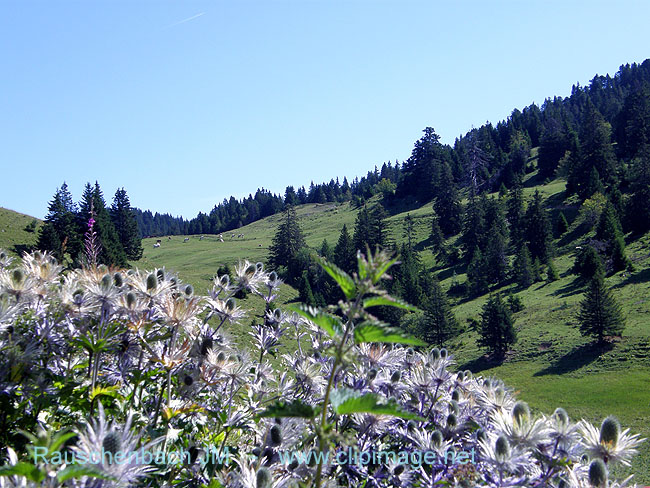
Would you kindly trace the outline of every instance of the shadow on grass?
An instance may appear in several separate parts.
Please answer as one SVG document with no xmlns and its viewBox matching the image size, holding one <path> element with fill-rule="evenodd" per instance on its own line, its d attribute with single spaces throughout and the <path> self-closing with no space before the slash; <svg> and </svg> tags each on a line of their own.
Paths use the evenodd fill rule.
<svg viewBox="0 0 650 488">
<path fill-rule="evenodd" d="M 627 276 L 626 279 L 615 285 L 611 288 L 622 288 L 628 285 L 633 284 L 638 284 L 643 283 L 650 282 L 650 268 L 647 268 L 640 271 L 632 273 L 626 272 Z"/>
<path fill-rule="evenodd" d="M 534 377 L 549 375 L 559 375 L 569 373 L 575 371 L 597 359 L 602 354 L 609 351 L 613 348 L 613 344 L 609 343 L 601 345 L 593 343 L 588 343 L 574 349 L 546 368 L 534 373 Z"/>
<path fill-rule="evenodd" d="M 577 277 L 566 285 L 551 293 L 559 298 L 565 298 L 573 295 L 579 292 L 584 285 L 584 281 Z"/>
<path fill-rule="evenodd" d="M 479 373 L 487 369 L 490 369 L 502 365 L 505 359 L 497 359 L 491 356 L 484 355 L 469 361 L 459 366 L 459 370 L 470 370 L 473 374 Z"/>
</svg>

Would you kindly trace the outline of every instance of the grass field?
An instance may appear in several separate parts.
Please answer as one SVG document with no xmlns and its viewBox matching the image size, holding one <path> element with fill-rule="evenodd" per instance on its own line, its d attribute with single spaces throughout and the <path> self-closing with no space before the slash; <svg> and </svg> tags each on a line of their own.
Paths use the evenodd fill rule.
<svg viewBox="0 0 650 488">
<path fill-rule="evenodd" d="M 509 285 L 498 291 L 515 293 L 522 299 L 525 309 L 515 315 L 518 340 L 504 364 L 490 364 L 477 344 L 477 333 L 469 329 L 448 344 L 460 368 L 501 378 L 537 411 L 549 414 L 558 406 L 564 407 L 573 419 L 586 419 L 598 424 L 607 415 L 616 415 L 625 428 L 650 438 L 650 288 L 650 234 L 628 244 L 628 254 L 635 266 L 635 271 L 616 274 L 606 279 L 626 313 L 627 324 L 622 337 L 607 350 L 596 350 L 578 332 L 576 314 L 585 288 L 569 271 L 573 263 L 572 251 L 577 243 L 566 237 L 557 242 L 558 252 L 554 263 L 561 278 L 551 283 L 537 283 L 525 290 L 518 290 Z M 162 267 L 175 271 L 184 281 L 192 284 L 199 293 L 206 293 L 219 266 L 237 264 L 239 260 L 266 261 L 269 247 L 282 215 L 276 215 L 235 230 L 223 235 L 223 243 L 215 235 L 192 236 L 184 243 L 184 236 L 162 237 L 161 248 L 152 248 L 157 239 L 143 239 L 144 257 L 132 266 L 147 269 Z M 438 275 L 444 288 L 466 279 L 463 267 L 443 268 L 436 261 L 428 246 L 432 209 L 429 203 L 419 208 L 387 208 L 390 240 L 400 243 L 406 240 L 403 222 L 408 213 L 414 218 L 414 247 L 420 251 L 423 262 Z M 348 203 L 302 205 L 297 212 L 308 246 L 317 249 L 325 238 L 334 247 L 344 223 L 352 233 L 357 210 Z M 35 243 L 38 234 L 23 230 L 32 218 L 0 208 L 0 247 L 12 250 Z M 558 179 L 547 183 L 539 182 L 533 172 L 525 183 L 525 195 L 530 196 L 539 189 L 554 215 L 562 210 L 570 221 L 575 218 L 578 209 L 563 200 L 564 182 Z M 470 318 L 478 319 L 487 296 L 471 300 L 459 298 L 454 302 L 454 311 L 462 325 Z M 631 469 L 617 473 L 635 472 L 635 482 L 650 484 L 650 442 L 645 442 Z M 240 345 L 249 343 L 248 324 L 257 317 L 251 316 L 229 332 Z M 297 300 L 297 291 L 284 284 L 278 303 L 288 303 Z M 255 315 L 263 310 L 262 301 L 250 296 L 241 303 Z M 291 352 L 296 342 L 288 339 L 281 352 Z"/>
<path fill-rule="evenodd" d="M 558 406 L 563 406 L 574 419 L 586 419 L 598 424 L 607 415 L 616 415 L 625 427 L 650 439 L 650 322 L 650 235 L 628 245 L 628 253 L 637 269 L 631 273 L 621 273 L 606 279 L 626 312 L 627 325 L 622 338 L 608 351 L 595 350 L 578 332 L 576 314 L 585 287 L 569 271 L 573 263 L 571 251 L 576 245 L 571 241 L 558 241 L 558 255 L 554 261 L 561 278 L 551 283 L 538 283 L 521 292 L 509 286 L 499 291 L 516 293 L 523 301 L 525 309 L 515 315 L 518 340 L 506 362 L 500 365 L 489 364 L 476 343 L 477 333 L 469 330 L 449 344 L 460 367 L 485 375 L 498 376 L 520 393 L 519 397 L 529 402 L 534 409 L 549 414 Z M 145 254 L 137 266 L 147 268 L 164 266 L 174 270 L 199 290 L 206 290 L 218 266 L 235 264 L 239 260 L 264 261 L 281 216 L 277 215 L 238 229 L 235 234 L 244 234 L 243 240 L 225 233 L 223 244 L 214 236 L 190 236 L 189 242 L 183 243 L 183 236 L 173 236 L 171 242 L 164 238 L 160 248 L 153 249 L 154 239 L 144 240 Z M 454 280 L 461 282 L 466 279 L 462 265 L 453 270 L 440 267 L 427 245 L 432 213 L 431 204 L 412 209 L 386 208 L 391 214 L 388 221 L 390 239 L 398 243 L 406 240 L 403 225 L 404 218 L 408 213 L 414 218 L 414 244 L 425 264 L 438 274 L 443 286 L 448 288 Z M 344 223 L 353 231 L 356 210 L 345 204 L 303 205 L 297 210 L 309 246 L 317 249 L 325 238 L 333 247 Z M 564 180 L 555 180 L 542 185 L 532 173 L 525 183 L 524 194 L 529 197 L 538 189 L 551 207 L 553 215 L 561 209 L 570 221 L 577 215 L 577 209 L 563 202 Z M 636 472 L 636 482 L 650 484 L 650 444 L 644 443 L 630 470 L 620 470 L 619 474 Z M 458 299 L 453 309 L 462 325 L 470 318 L 479 318 L 486 296 L 471 300 Z M 285 301 L 296 300 L 297 292 L 286 285 L 281 298 Z M 247 341 L 246 330 L 231 331 L 240 343 Z M 261 305 L 251 302 L 246 305 L 258 310 Z"/>
<path fill-rule="evenodd" d="M 32 217 L 7 209 L 0 207 L 0 249 L 4 249 L 15 256 L 20 256 L 24 250 L 30 248 L 36 244 L 38 239 L 38 233 L 42 222 Z M 34 219 L 37 223 L 36 228 L 31 232 L 25 229 Z"/>
</svg>

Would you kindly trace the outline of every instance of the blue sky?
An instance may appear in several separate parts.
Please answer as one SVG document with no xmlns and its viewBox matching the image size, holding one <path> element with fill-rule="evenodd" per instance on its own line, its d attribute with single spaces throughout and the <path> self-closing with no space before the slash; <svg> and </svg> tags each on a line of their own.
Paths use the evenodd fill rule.
<svg viewBox="0 0 650 488">
<path fill-rule="evenodd" d="M 587 84 L 595 74 L 615 73 L 620 65 L 650 58 L 649 2 L 551 1 L 544 2 L 363 0 L 168 1 L 160 0 L 29 1 L 7 0 L 0 3 L 0 171 L 0 206 L 43 218 L 47 212 L 47 202 L 65 179 L 77 201 L 86 182 L 98 180 L 109 203 L 117 187 L 125 187 L 135 207 L 191 217 L 230 196 L 243 197 L 261 187 L 283 194 L 286 185 L 301 186 L 339 176 L 358 177 L 387 160 L 406 159 L 424 127 L 433 126 L 447 144 L 474 126 L 505 119 L 513 110 L 554 95 L 567 96 L 573 83 Z"/>
</svg>

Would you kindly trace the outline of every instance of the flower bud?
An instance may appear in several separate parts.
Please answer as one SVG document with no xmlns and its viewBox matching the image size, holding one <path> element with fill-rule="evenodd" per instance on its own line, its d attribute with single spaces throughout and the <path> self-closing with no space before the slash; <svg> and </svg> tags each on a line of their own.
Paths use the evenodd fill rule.
<svg viewBox="0 0 650 488">
<path fill-rule="evenodd" d="M 433 443 L 437 446 L 441 446 L 443 441 L 443 437 L 442 433 L 438 430 L 437 429 L 432 432 L 431 438 Z"/>
<path fill-rule="evenodd" d="M 399 370 L 398 370 L 394 372 L 393 372 L 390 379 L 391 383 L 395 383 L 399 382 L 401 378 L 401 374 Z"/>
<path fill-rule="evenodd" d="M 592 486 L 600 488 L 606 486 L 608 478 L 608 474 L 607 469 L 604 462 L 600 459 L 594 459 L 589 466 L 589 482 Z"/>
<path fill-rule="evenodd" d="M 116 272 L 113 276 L 113 281 L 115 286 L 119 288 L 120 287 L 122 287 L 124 283 L 124 279 L 122 274 L 120 272 Z"/>
<path fill-rule="evenodd" d="M 256 488 L 269 488 L 271 485 L 271 475 L 268 469 L 262 466 L 256 473 Z"/>
<path fill-rule="evenodd" d="M 529 407 L 527 403 L 522 401 L 518 401 L 514 406 L 512 411 L 513 419 L 516 423 L 520 425 L 530 419 L 530 411 Z"/>
<path fill-rule="evenodd" d="M 554 413 L 553 416 L 557 421 L 559 423 L 563 425 L 565 425 L 569 423 L 569 417 L 567 412 L 562 408 L 557 408 Z"/>
<path fill-rule="evenodd" d="M 282 444 L 283 437 L 281 427 L 276 424 L 271 427 L 270 432 L 270 436 L 271 442 L 273 446 L 278 446 Z"/>
<path fill-rule="evenodd" d="M 602 422 L 600 430 L 600 443 L 611 444 L 614 448 L 617 445 L 620 434 L 620 429 L 621 429 L 619 421 L 613 416 L 609 416 Z"/>
<path fill-rule="evenodd" d="M 504 435 L 500 435 L 497 439 L 495 445 L 495 450 L 497 455 L 503 458 L 509 457 L 510 452 L 510 447 L 509 443 L 507 439 Z"/>
<path fill-rule="evenodd" d="M 158 282 L 156 277 L 153 273 L 148 275 L 146 281 L 146 285 L 147 291 L 152 291 L 156 289 L 157 287 Z"/>
</svg>

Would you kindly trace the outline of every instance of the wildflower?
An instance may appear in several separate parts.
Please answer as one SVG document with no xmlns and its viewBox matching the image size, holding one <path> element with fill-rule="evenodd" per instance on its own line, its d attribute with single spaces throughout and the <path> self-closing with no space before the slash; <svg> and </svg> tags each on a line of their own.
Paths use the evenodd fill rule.
<svg viewBox="0 0 650 488">
<path fill-rule="evenodd" d="M 600 430 L 596 428 L 591 424 L 584 420 L 580 421 L 580 427 L 583 437 L 582 444 L 586 453 L 592 458 L 599 458 L 608 463 L 621 463 L 629 467 L 631 458 L 637 451 L 637 447 L 646 439 L 639 439 L 639 434 L 629 435 L 629 428 L 621 432 L 618 420 L 613 417 L 608 417 L 602 422 Z"/>
<path fill-rule="evenodd" d="M 77 445 L 71 449 L 79 455 L 84 455 L 98 470 L 116 479 L 101 486 L 120 487 L 132 486 L 139 478 L 144 477 L 154 469 L 135 456 L 129 456 L 129 453 L 135 452 L 139 449 L 145 452 L 150 452 L 151 448 L 161 442 L 163 438 L 156 439 L 138 448 L 142 438 L 132 433 L 132 418 L 130 414 L 123 426 L 107 422 L 102 404 L 98 401 L 99 417 L 96 421 L 87 422 L 85 429 L 78 432 L 79 439 Z M 120 461 L 117 457 L 121 454 L 125 457 Z"/>
</svg>

